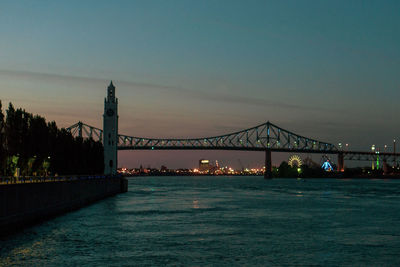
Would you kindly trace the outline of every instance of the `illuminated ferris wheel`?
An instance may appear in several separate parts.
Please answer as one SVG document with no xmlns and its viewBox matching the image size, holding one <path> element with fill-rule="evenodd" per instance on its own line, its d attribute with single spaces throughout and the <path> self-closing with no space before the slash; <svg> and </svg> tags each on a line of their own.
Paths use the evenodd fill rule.
<svg viewBox="0 0 400 267">
<path fill-rule="evenodd" d="M 297 166 L 295 167 L 301 167 L 302 163 L 302 158 L 301 160 L 300 156 L 296 155 L 292 155 L 291 157 L 290 155 L 288 162 L 289 166 L 293 167 Z"/>
</svg>

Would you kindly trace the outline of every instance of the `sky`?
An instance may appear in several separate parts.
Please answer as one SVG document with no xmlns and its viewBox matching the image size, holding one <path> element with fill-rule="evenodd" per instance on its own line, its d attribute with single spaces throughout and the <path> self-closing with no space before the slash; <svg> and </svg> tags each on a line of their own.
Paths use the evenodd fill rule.
<svg viewBox="0 0 400 267">
<path fill-rule="evenodd" d="M 400 1 L 307 1 L 239 1 L 231 0 L 177 1 L 103 1 L 99 0 L 73 1 L 13 1 L 1 0 L 0 6 L 0 99 L 6 107 L 9 102 L 32 113 L 41 115 L 63 127 L 67 127 L 79 121 L 102 128 L 102 114 L 107 85 L 113 80 L 119 100 L 119 133 L 133 136 L 182 138 L 221 135 L 254 126 L 268 121 L 299 134 L 332 143 L 349 143 L 350 148 L 356 150 L 369 150 L 372 144 L 382 148 L 386 144 L 392 149 L 393 138 L 400 140 L 399 105 L 400 91 Z M 140 165 L 158 167 L 162 164 L 172 168 L 197 166 L 199 158 L 206 158 L 235 166 L 263 166 L 263 153 L 250 152 L 196 151 L 120 151 L 119 156 L 119 167 L 136 167 Z M 275 164 L 291 155 L 286 154 L 274 157 Z"/>
</svg>

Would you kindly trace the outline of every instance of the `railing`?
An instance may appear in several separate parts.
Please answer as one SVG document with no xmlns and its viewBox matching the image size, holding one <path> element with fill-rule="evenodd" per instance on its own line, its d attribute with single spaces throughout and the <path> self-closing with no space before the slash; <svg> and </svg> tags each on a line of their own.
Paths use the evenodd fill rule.
<svg viewBox="0 0 400 267">
<path fill-rule="evenodd" d="M 55 182 L 75 181 L 79 180 L 100 179 L 112 178 L 121 177 L 118 175 L 119 176 L 101 175 L 72 175 L 70 176 L 47 176 L 39 177 L 35 176 L 13 177 L 0 177 L 0 185 L 11 184 L 21 184 L 34 183 Z"/>
</svg>

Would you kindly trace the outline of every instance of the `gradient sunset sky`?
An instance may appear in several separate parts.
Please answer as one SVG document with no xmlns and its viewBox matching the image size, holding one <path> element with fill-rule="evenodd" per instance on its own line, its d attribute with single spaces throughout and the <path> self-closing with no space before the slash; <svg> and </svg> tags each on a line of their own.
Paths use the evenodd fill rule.
<svg viewBox="0 0 400 267">
<path fill-rule="evenodd" d="M 373 143 L 382 149 L 386 143 L 392 150 L 393 137 L 400 141 L 400 1 L 215 1 L 99 1 L 11 1 L 1 0 L 0 5 L 0 98 L 5 108 L 10 100 L 15 106 L 56 121 L 59 126 L 67 127 L 79 121 L 102 128 L 103 105 L 107 85 L 113 80 L 119 100 L 119 133 L 147 137 L 198 137 L 219 135 L 247 128 L 268 121 L 299 134 L 334 143 L 349 143 L 351 149 L 369 150 Z M 136 167 L 140 165 L 158 167 L 162 164 L 172 168 L 183 167 L 196 167 L 200 158 L 218 159 L 223 164 L 254 166 L 263 166 L 263 153 L 187 151 L 140 152 L 120 151 L 120 166 Z"/>
</svg>

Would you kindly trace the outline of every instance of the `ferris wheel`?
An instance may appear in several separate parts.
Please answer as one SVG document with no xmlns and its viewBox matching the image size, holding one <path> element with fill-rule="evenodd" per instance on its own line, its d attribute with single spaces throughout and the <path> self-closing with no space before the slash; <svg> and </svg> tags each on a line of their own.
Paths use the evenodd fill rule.
<svg viewBox="0 0 400 267">
<path fill-rule="evenodd" d="M 301 167 L 302 163 L 302 160 L 299 155 L 293 155 L 289 157 L 288 164 L 289 166 L 293 167 L 298 166 L 296 167 Z"/>
</svg>

